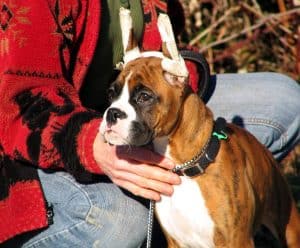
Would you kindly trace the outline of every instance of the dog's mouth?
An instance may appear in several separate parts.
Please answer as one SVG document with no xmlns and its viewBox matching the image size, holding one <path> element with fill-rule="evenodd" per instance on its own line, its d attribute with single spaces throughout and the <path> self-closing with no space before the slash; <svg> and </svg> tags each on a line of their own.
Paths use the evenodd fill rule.
<svg viewBox="0 0 300 248">
<path fill-rule="evenodd" d="M 123 138 L 120 134 L 112 130 L 106 130 L 103 134 L 104 140 L 111 145 L 126 145 L 128 144 L 127 140 Z"/>
<path fill-rule="evenodd" d="M 128 132 L 122 128 L 118 127 L 118 125 L 108 125 L 103 128 L 103 126 L 101 132 L 103 137 L 106 142 L 112 145 L 125 145 L 140 146 L 144 146 L 149 144 L 152 142 L 153 134 L 153 133 L 150 128 L 147 127 L 147 125 L 139 123 L 140 122 L 132 122 L 131 124 Z"/>
<path fill-rule="evenodd" d="M 130 134 L 129 138 L 130 138 L 131 145 L 139 146 L 143 146 L 147 145 L 152 142 L 154 132 L 144 123 L 136 122 L 132 122 L 132 125 L 129 134 Z"/>
</svg>

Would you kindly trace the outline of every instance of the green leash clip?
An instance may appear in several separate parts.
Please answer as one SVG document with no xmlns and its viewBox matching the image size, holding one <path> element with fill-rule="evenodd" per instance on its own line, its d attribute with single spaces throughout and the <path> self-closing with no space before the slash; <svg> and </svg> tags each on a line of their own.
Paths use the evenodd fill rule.
<svg viewBox="0 0 300 248">
<path fill-rule="evenodd" d="M 220 133 L 216 132 L 212 132 L 214 133 L 212 135 L 216 137 L 220 140 L 227 140 L 228 136 L 227 135 L 225 132 L 221 131 Z"/>
</svg>

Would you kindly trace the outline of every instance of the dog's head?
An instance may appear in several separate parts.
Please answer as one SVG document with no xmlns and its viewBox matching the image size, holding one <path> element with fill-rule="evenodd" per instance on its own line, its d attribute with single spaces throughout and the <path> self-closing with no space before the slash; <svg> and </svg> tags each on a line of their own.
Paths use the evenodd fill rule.
<svg viewBox="0 0 300 248">
<path fill-rule="evenodd" d="M 103 120 L 100 127 L 100 131 L 106 141 L 115 145 L 130 145 L 141 146 L 147 144 L 155 138 L 159 137 L 168 136 L 173 129 L 177 122 L 182 103 L 185 93 L 188 74 L 183 60 L 178 53 L 172 31 L 170 36 L 170 31 L 171 25 L 168 19 L 164 16 L 160 18 L 158 23 L 164 46 L 163 52 L 147 52 L 141 53 L 135 45 L 128 49 L 128 44 L 135 44 L 132 40 L 132 30 L 128 19 L 122 22 L 123 14 L 121 10 L 120 18 L 123 35 L 124 57 L 124 63 L 122 71 L 114 83 L 113 82 L 108 91 L 108 96 L 111 104 L 104 113 Z M 128 17 L 128 11 L 124 14 Z"/>
</svg>

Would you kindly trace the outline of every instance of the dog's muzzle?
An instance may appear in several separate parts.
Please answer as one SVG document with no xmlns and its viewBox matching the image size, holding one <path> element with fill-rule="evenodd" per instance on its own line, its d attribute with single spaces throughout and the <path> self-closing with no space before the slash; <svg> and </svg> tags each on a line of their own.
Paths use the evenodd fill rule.
<svg viewBox="0 0 300 248">
<path fill-rule="evenodd" d="M 110 126 L 117 123 L 118 119 L 125 119 L 127 116 L 127 114 L 119 109 L 117 108 L 109 108 L 107 112 L 106 119 L 107 125 Z"/>
<path fill-rule="evenodd" d="M 141 146 L 146 145 L 152 141 L 153 131 L 148 127 L 146 123 L 140 120 L 130 119 L 126 113 L 120 109 L 115 107 L 109 107 L 104 115 L 104 119 L 100 127 L 100 131 L 107 142 L 113 145 L 126 145 Z"/>
</svg>

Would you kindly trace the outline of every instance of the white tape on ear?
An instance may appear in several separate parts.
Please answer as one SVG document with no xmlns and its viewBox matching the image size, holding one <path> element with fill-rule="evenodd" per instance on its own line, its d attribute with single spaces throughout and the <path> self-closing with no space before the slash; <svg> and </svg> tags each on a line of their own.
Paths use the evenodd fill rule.
<svg viewBox="0 0 300 248">
<path fill-rule="evenodd" d="M 162 69 L 174 75 L 179 77 L 183 77 L 187 78 L 189 74 L 187 69 L 184 63 L 185 63 L 184 60 L 181 58 L 183 61 L 177 61 L 167 58 L 163 58 L 161 63 Z"/>
<path fill-rule="evenodd" d="M 166 71 L 163 74 L 165 79 L 169 84 L 173 86 L 177 86 L 181 87 L 185 85 L 188 81 L 186 77 L 175 76 L 175 75 L 170 73 Z"/>
<path fill-rule="evenodd" d="M 128 51 L 130 39 L 134 39 L 132 19 L 130 10 L 121 7 L 119 13 L 121 30 L 122 34 L 122 39 L 124 56 L 123 59 L 125 64 L 132 60 L 137 58 L 140 57 L 140 51 L 138 47 L 139 46 L 133 47 L 131 47 Z"/>
<path fill-rule="evenodd" d="M 169 53 L 172 59 L 170 59 L 166 57 L 162 60 L 162 68 L 172 74 L 181 77 L 187 77 L 188 75 L 188 71 L 185 64 L 184 60 L 179 53 L 176 44 L 175 38 L 170 20 L 168 15 L 167 14 L 163 14 L 161 13 L 158 18 L 158 28 L 161 36 L 162 42 L 164 42 Z"/>
<path fill-rule="evenodd" d="M 185 64 L 184 60 L 178 52 L 175 40 L 171 23 L 168 15 L 164 14 L 160 14 L 158 18 L 158 26 L 159 30 L 162 40 L 166 45 L 169 53 L 172 59 L 165 57 L 163 53 L 159 52 L 152 51 L 144 52 L 140 52 L 138 46 L 133 47 L 129 47 L 129 43 L 133 44 L 130 39 L 134 39 L 133 30 L 132 20 L 130 10 L 121 7 L 119 12 L 120 18 L 120 24 L 122 33 L 122 37 L 123 49 L 124 53 L 122 67 L 126 66 L 128 62 L 140 57 L 159 57 L 163 59 L 161 63 L 163 70 L 164 70 L 174 75 L 174 76 L 188 78 L 188 71 Z"/>
<path fill-rule="evenodd" d="M 173 31 L 171 23 L 169 18 L 167 14 L 163 14 L 161 13 L 158 18 L 157 24 L 161 36 L 162 42 L 164 42 L 168 51 L 170 54 L 172 59 L 177 60 L 179 60 L 179 54 L 177 48 Z"/>
<path fill-rule="evenodd" d="M 130 61 L 131 61 L 137 58 L 141 57 L 139 48 L 137 47 L 134 48 L 128 51 L 126 51 L 123 58 L 124 64 L 125 65 Z"/>
<path fill-rule="evenodd" d="M 130 10 L 126 9 L 122 7 L 121 6 L 119 14 L 120 20 L 120 24 L 122 35 L 122 39 L 124 54 L 125 52 L 129 42 L 129 38 L 132 27 L 132 19 L 130 14 Z"/>
</svg>

